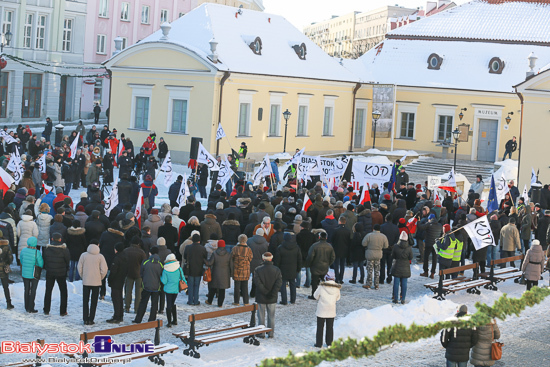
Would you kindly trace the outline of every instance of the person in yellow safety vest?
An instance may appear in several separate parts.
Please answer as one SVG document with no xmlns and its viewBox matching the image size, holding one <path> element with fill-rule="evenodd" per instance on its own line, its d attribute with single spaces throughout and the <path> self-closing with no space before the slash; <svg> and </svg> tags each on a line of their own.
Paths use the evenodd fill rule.
<svg viewBox="0 0 550 367">
<path fill-rule="evenodd" d="M 443 231 L 444 237 L 437 240 L 436 244 L 438 256 L 439 270 L 442 270 L 451 268 L 452 263 L 456 245 L 457 245 L 457 241 L 453 233 L 447 234 L 451 229 L 450 225 L 446 224 L 443 227 Z M 445 277 L 451 279 L 449 274 Z"/>
<path fill-rule="evenodd" d="M 462 256 L 462 252 L 464 243 L 457 238 L 456 239 L 456 243 L 452 260 L 451 267 L 456 267 L 460 266 L 460 264 Z M 453 279 L 457 278 L 459 274 L 458 273 L 454 273 L 450 275 L 452 279 Z"/>
</svg>

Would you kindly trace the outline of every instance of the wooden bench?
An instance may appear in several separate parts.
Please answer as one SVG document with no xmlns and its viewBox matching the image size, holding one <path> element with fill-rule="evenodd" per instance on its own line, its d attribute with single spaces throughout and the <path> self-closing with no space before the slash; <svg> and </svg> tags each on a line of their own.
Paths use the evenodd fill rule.
<svg viewBox="0 0 550 367">
<path fill-rule="evenodd" d="M 490 283 L 484 286 L 484 288 L 495 291 L 498 290 L 497 283 L 510 279 L 515 279 L 521 277 L 522 273 L 519 268 L 511 267 L 507 267 L 494 269 L 496 265 L 504 264 L 508 262 L 516 261 L 517 260 L 522 261 L 524 257 L 524 254 L 516 256 L 510 257 L 490 261 L 490 269 L 489 273 L 480 274 L 480 276 L 486 278 Z"/>
<path fill-rule="evenodd" d="M 39 362 L 34 363 L 30 362 L 12 362 L 14 363 L 10 363 L 2 365 L 2 366 L 7 367 L 30 367 L 39 366 L 42 364 Z M 43 347 L 45 342 L 44 339 L 38 339 L 35 341 Z M 41 359 L 37 352 L 35 357 L 37 360 Z M 1 352 L 0 350 L 0 354 L 2 354 Z"/>
<path fill-rule="evenodd" d="M 149 322 L 96 331 L 90 332 L 85 332 L 80 335 L 80 340 L 86 343 L 93 341 L 96 336 L 106 336 L 119 335 L 149 329 L 155 329 L 155 333 L 153 342 L 154 346 L 154 351 L 150 353 L 142 352 L 126 352 L 124 351 L 100 356 L 102 358 L 121 359 L 134 360 L 148 357 L 147 358 L 153 363 L 164 366 L 165 363 L 161 356 L 167 353 L 171 353 L 178 349 L 178 346 L 168 343 L 160 344 L 160 329 L 162 326 L 162 320 L 158 320 Z M 84 367 L 108 365 L 116 362 L 100 362 L 96 363 L 85 363 L 80 365 Z M 149 340 L 142 340 L 130 344 L 141 344 L 152 343 Z M 83 358 L 87 358 L 88 354 L 85 352 L 82 356 Z M 75 357 L 74 355 L 70 357 Z"/>
<path fill-rule="evenodd" d="M 227 340 L 243 338 L 243 342 L 259 346 L 260 342 L 255 336 L 266 333 L 273 330 L 262 325 L 256 326 L 256 312 L 258 308 L 257 304 L 245 306 L 210 312 L 190 315 L 188 319 L 190 323 L 190 332 L 172 333 L 185 344 L 187 348 L 183 350 L 183 354 L 189 356 L 196 358 L 200 358 L 200 353 L 197 351 L 200 347 Z M 213 319 L 225 316 L 237 314 L 251 312 L 250 322 L 236 322 L 217 326 L 209 328 L 196 329 L 195 322 L 201 320 Z"/>
<path fill-rule="evenodd" d="M 439 300 L 445 300 L 444 296 L 450 293 L 453 293 L 464 290 L 471 294 L 480 294 L 479 287 L 490 283 L 490 281 L 482 279 L 479 279 L 475 276 L 478 266 L 477 262 L 473 264 L 441 270 L 439 272 L 439 279 L 437 287 L 431 289 L 437 294 L 432 298 Z M 463 277 L 463 279 L 458 280 L 459 278 L 444 280 L 445 275 L 463 272 L 470 269 L 474 270 L 474 276 L 471 278 Z"/>
</svg>

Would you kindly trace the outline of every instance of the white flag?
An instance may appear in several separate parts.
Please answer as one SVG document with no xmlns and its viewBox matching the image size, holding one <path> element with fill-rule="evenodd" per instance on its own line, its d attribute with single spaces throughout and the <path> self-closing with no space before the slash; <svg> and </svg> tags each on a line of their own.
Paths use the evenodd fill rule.
<svg viewBox="0 0 550 367">
<path fill-rule="evenodd" d="M 534 170 L 534 168 L 532 168 L 531 182 L 531 186 L 532 185 L 537 183 L 537 176 Z"/>
<path fill-rule="evenodd" d="M 183 174 L 183 179 L 179 192 L 178 197 L 176 201 L 179 207 L 183 206 L 186 202 L 188 197 L 190 196 L 189 189 L 187 183 L 187 178 L 186 174 Z"/>
<path fill-rule="evenodd" d="M 0 131 L 0 137 L 4 138 L 6 144 L 17 143 L 17 140 L 6 132 L 7 131 L 1 130 Z"/>
<path fill-rule="evenodd" d="M 172 178 L 172 174 L 173 172 L 171 159 L 170 155 L 170 151 L 168 151 L 161 167 L 160 170 L 164 172 L 164 185 L 169 188 Z"/>
<path fill-rule="evenodd" d="M 305 147 L 301 149 L 301 150 L 294 154 L 294 156 L 287 162 L 290 164 L 297 164 L 301 161 L 301 157 L 304 153 L 305 151 Z"/>
<path fill-rule="evenodd" d="M 119 204 L 118 191 L 118 184 L 119 183 L 115 182 L 109 196 L 105 201 L 105 205 L 104 209 L 105 213 L 106 216 L 109 217 L 111 211 Z"/>
<path fill-rule="evenodd" d="M 44 193 L 47 194 L 53 190 L 53 186 L 45 185 L 47 184 L 43 183 L 42 186 L 44 189 Z"/>
<path fill-rule="evenodd" d="M 218 171 L 219 167 L 217 162 L 215 158 L 209 153 L 203 145 L 199 141 L 199 147 L 197 157 L 197 161 L 198 163 L 202 163 L 207 165 L 209 170 L 214 171 Z"/>
<path fill-rule="evenodd" d="M 509 187 L 508 187 L 506 179 L 503 172 L 501 176 L 498 180 L 495 180 L 495 186 L 496 190 L 497 200 L 500 203 L 501 200 L 505 198 L 506 193 L 510 192 L 509 191 Z"/>
<path fill-rule="evenodd" d="M 40 169 L 39 167 L 41 173 L 46 173 L 46 156 L 44 153 L 41 158 L 40 158 L 35 162 L 39 163 L 40 167 Z"/>
<path fill-rule="evenodd" d="M 216 132 L 216 140 L 222 139 L 222 138 L 226 137 L 226 135 L 220 121 L 218 128 Z"/>
<path fill-rule="evenodd" d="M 78 144 L 80 137 L 80 133 L 78 132 L 76 137 L 72 143 L 71 142 L 70 151 L 70 157 L 74 159 L 76 157 L 76 153 Z"/>
<path fill-rule="evenodd" d="M 122 150 L 123 152 L 125 148 L 123 142 L 121 138 L 119 141 L 119 143 L 117 149 L 116 156 L 116 160 L 118 164 L 119 158 L 122 154 Z"/>
<path fill-rule="evenodd" d="M 463 227 L 470 237 L 477 251 L 483 248 L 491 245 L 496 246 L 495 240 L 488 220 L 488 216 L 484 216 L 468 224 Z"/>
<path fill-rule="evenodd" d="M 13 173 L 15 184 L 18 185 L 22 179 L 25 171 L 25 167 L 21 160 L 20 154 L 18 149 L 19 148 L 15 147 L 14 151 L 15 152 L 10 154 L 10 161 L 8 162 L 7 169 L 8 169 Z"/>
<path fill-rule="evenodd" d="M 267 153 L 260 165 L 258 170 L 254 173 L 253 178 L 253 183 L 255 186 L 260 184 L 262 178 L 271 174 L 272 173 L 270 159 L 269 161 L 269 156 Z"/>
<path fill-rule="evenodd" d="M 451 168 L 451 170 L 448 177 L 448 182 L 442 185 L 445 186 L 449 186 L 456 187 L 456 180 L 455 175 L 454 168 Z"/>
<path fill-rule="evenodd" d="M 524 198 L 524 203 L 527 204 L 529 203 L 528 191 L 526 185 L 524 185 L 524 189 L 522 194 L 523 200 Z"/>
<path fill-rule="evenodd" d="M 220 168 L 218 172 L 217 184 L 219 184 L 224 188 L 227 183 L 231 178 L 233 174 L 233 169 L 232 171 L 230 163 L 227 159 L 227 157 L 225 157 L 225 159 L 221 161 Z"/>
</svg>

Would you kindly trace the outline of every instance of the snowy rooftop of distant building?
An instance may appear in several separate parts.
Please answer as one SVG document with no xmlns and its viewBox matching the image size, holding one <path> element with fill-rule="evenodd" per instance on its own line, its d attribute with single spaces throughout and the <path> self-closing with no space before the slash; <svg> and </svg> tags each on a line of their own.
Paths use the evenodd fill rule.
<svg viewBox="0 0 550 367">
<path fill-rule="evenodd" d="M 358 78 L 332 58 L 284 18 L 280 16 L 246 9 L 239 9 L 222 5 L 205 3 L 173 22 L 167 40 L 161 41 L 162 31 L 157 31 L 132 47 L 152 42 L 165 42 L 179 45 L 195 53 L 219 70 L 254 74 L 356 82 Z M 220 62 L 214 64 L 208 57 L 211 53 L 209 42 L 213 39 L 218 42 L 217 51 Z M 261 54 L 255 54 L 250 46 L 258 36 L 261 40 Z M 303 43 L 306 47 L 305 60 L 299 57 L 293 46 L 299 46 Z"/>
<path fill-rule="evenodd" d="M 456 39 L 483 40 L 542 43 L 550 44 L 550 1 L 546 0 L 475 0 L 433 15 L 411 24 L 394 30 L 388 33 L 387 38 Z"/>
</svg>

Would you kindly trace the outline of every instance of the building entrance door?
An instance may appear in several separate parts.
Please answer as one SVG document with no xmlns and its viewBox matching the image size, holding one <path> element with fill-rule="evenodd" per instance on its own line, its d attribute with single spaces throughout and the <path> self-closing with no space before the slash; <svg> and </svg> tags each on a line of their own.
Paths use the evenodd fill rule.
<svg viewBox="0 0 550 367">
<path fill-rule="evenodd" d="M 477 160 L 481 161 L 494 162 L 496 159 L 497 137 L 498 127 L 498 120 L 479 119 L 478 143 L 477 156 Z"/>
</svg>

